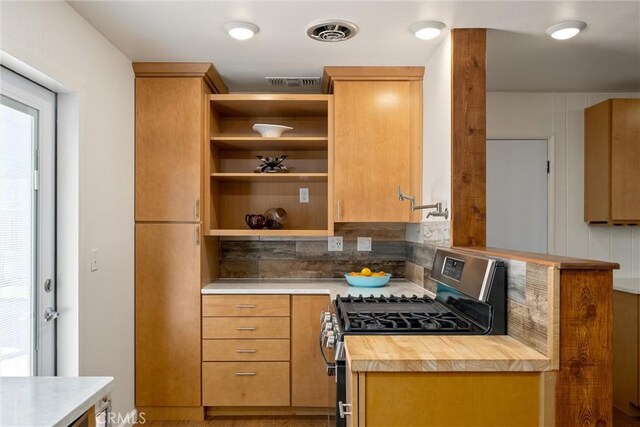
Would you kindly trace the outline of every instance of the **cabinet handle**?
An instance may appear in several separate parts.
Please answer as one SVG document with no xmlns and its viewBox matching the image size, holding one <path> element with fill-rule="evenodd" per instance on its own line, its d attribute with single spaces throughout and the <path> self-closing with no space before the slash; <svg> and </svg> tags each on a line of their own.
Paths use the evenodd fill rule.
<svg viewBox="0 0 640 427">
<path fill-rule="evenodd" d="M 199 199 L 195 199 L 194 204 L 194 218 L 195 220 L 199 220 L 199 216 L 200 212 L 199 213 L 200 207 Z"/>
<path fill-rule="evenodd" d="M 237 303 L 236 308 L 247 308 L 251 309 L 256 308 L 256 305 L 254 304 L 238 304 Z"/>
<path fill-rule="evenodd" d="M 254 372 L 236 372 L 235 375 L 238 376 L 254 376 L 257 374 Z"/>
<path fill-rule="evenodd" d="M 196 225 L 194 229 L 194 242 L 197 247 L 200 243 L 199 229 L 199 225 Z"/>
<path fill-rule="evenodd" d="M 336 211 L 337 209 L 336 215 L 337 219 L 340 219 L 341 217 L 341 202 L 338 198 L 337 203 Z"/>
<path fill-rule="evenodd" d="M 250 353 L 255 353 L 258 351 L 254 349 L 238 349 L 237 348 L 236 353 L 245 353 L 243 354 Z"/>
<path fill-rule="evenodd" d="M 237 327 L 236 330 L 239 331 L 252 331 L 256 330 L 256 327 Z"/>
<path fill-rule="evenodd" d="M 345 418 L 346 415 L 352 415 L 352 413 L 353 412 L 349 411 L 344 410 L 348 407 L 350 409 L 352 405 L 353 404 L 348 404 L 344 403 L 341 401 L 338 402 L 338 406 L 339 414 L 340 418 Z"/>
</svg>

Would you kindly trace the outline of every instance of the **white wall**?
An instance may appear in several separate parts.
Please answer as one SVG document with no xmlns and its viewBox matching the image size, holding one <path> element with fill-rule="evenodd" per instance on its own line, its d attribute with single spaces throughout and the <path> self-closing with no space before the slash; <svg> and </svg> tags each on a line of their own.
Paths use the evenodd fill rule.
<svg viewBox="0 0 640 427">
<path fill-rule="evenodd" d="M 450 34 L 447 35 L 425 66 L 423 105 L 424 110 L 423 131 L 424 136 L 423 153 L 423 188 L 422 203 L 429 204 L 436 202 L 443 202 L 443 208 L 450 208 L 451 188 L 451 57 L 452 47 Z"/>
<path fill-rule="evenodd" d="M 106 375 L 116 377 L 112 394 L 114 410 L 123 414 L 134 409 L 134 226 L 133 222 L 134 124 L 134 78 L 130 61 L 71 8 L 66 2 L 0 2 L 0 47 L 4 64 L 59 92 L 58 176 L 59 184 L 58 286 L 61 315 L 59 322 L 59 375 Z M 98 248 L 100 257 L 100 269 L 90 273 L 88 255 L 91 248 Z"/>
<path fill-rule="evenodd" d="M 548 93 L 490 92 L 487 96 L 487 138 L 552 138 L 555 145 L 554 155 L 554 214 L 552 219 L 554 233 L 553 254 L 620 262 L 621 268 L 613 274 L 617 277 L 640 277 L 640 230 L 636 227 L 590 226 L 583 221 L 584 182 L 583 109 L 611 97 L 640 97 L 640 93 Z"/>
</svg>

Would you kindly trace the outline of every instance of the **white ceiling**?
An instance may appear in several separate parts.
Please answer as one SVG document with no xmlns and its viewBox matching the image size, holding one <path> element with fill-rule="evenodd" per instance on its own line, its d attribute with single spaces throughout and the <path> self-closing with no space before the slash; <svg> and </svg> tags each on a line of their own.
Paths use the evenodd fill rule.
<svg viewBox="0 0 640 427">
<path fill-rule="evenodd" d="M 444 21 L 448 28 L 488 28 L 488 90 L 573 91 L 589 90 L 620 91 L 640 90 L 640 1 L 475 1 L 290 1 L 70 1 L 70 5 L 133 61 L 180 61 L 213 62 L 232 91 L 268 91 L 264 76 L 320 76 L 324 65 L 424 65 L 444 36 L 431 41 L 418 40 L 408 31 L 409 25 L 422 20 Z M 320 43 L 305 36 L 307 25 L 329 18 L 336 18 L 355 22 L 359 27 L 360 33 L 351 40 L 339 43 Z M 583 20 L 588 26 L 577 38 L 557 42 L 546 35 L 545 30 L 551 25 L 564 20 Z M 234 20 L 250 21 L 260 26 L 260 32 L 250 41 L 238 41 L 230 38 L 223 30 L 224 23 Z"/>
</svg>

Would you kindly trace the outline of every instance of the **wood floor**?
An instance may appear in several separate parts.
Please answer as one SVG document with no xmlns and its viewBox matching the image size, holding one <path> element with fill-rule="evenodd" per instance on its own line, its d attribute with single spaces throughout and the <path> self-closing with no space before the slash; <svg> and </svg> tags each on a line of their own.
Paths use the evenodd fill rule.
<svg viewBox="0 0 640 427">
<path fill-rule="evenodd" d="M 204 421 L 147 421 L 143 424 L 137 424 L 138 426 L 151 427 L 331 427 L 334 425 L 333 418 L 325 416 L 307 416 L 285 417 L 243 417 L 235 416 L 233 417 L 218 417 Z"/>
<path fill-rule="evenodd" d="M 329 427 L 333 426 L 333 419 L 323 416 L 311 416 L 307 417 L 219 417 L 204 421 L 148 421 L 138 426 L 151 427 Z M 614 409 L 613 427 L 640 427 L 640 418 L 630 418 L 620 411 Z"/>
<path fill-rule="evenodd" d="M 148 421 L 142 425 L 146 427 L 328 427 L 333 426 L 333 419 L 329 420 L 325 417 L 219 417 L 204 421 Z M 640 419 L 627 417 L 624 413 L 614 409 L 614 418 L 613 427 L 640 427 Z"/>
<path fill-rule="evenodd" d="M 613 427 L 640 427 L 640 418 L 631 418 L 626 415 L 622 412 L 614 408 L 613 421 Z"/>
</svg>

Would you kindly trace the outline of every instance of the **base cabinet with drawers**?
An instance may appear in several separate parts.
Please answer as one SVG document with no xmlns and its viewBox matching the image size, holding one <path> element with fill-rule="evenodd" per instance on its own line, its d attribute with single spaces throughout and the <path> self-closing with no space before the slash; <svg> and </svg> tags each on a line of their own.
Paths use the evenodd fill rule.
<svg viewBox="0 0 640 427">
<path fill-rule="evenodd" d="M 331 402 L 333 382 L 327 375 L 316 344 L 319 331 L 319 314 L 329 306 L 329 296 L 323 295 L 202 295 L 202 401 L 204 407 L 276 407 L 280 408 L 305 407 L 328 408 L 332 406 Z"/>
</svg>

